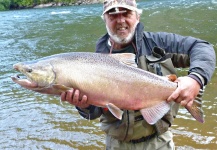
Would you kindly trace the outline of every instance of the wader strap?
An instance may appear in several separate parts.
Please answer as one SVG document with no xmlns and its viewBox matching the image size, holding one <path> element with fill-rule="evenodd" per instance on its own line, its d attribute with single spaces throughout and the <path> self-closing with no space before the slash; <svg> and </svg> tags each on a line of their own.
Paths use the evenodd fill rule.
<svg viewBox="0 0 217 150">
<path fill-rule="evenodd" d="M 141 115 L 137 116 L 136 116 L 134 121 L 136 122 L 139 121 L 144 120 L 144 117 Z"/>
<path fill-rule="evenodd" d="M 169 127 L 171 127 L 172 123 L 171 125 L 170 121 L 166 120 L 168 119 L 162 118 L 160 119 L 162 120 L 169 124 Z"/>
<path fill-rule="evenodd" d="M 148 136 L 140 138 L 140 139 L 132 140 L 128 141 L 130 142 L 134 144 L 135 144 L 147 141 L 153 138 L 158 134 L 155 133 L 153 134 L 152 134 Z"/>
<path fill-rule="evenodd" d="M 162 49 L 158 47 L 154 47 L 152 50 L 152 55 L 148 55 L 146 56 L 148 65 L 150 63 L 155 63 L 164 61 L 168 59 L 169 58 L 171 58 L 171 54 L 165 53 L 166 52 Z"/>
</svg>

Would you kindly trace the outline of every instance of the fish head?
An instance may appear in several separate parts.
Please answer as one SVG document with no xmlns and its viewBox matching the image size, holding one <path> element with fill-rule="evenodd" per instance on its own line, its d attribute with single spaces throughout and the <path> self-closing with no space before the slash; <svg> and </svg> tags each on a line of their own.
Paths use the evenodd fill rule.
<svg viewBox="0 0 217 150">
<path fill-rule="evenodd" d="M 28 89 L 34 90 L 32 89 L 37 88 L 43 88 L 48 87 L 53 83 L 55 82 L 55 73 L 52 66 L 48 61 L 48 63 L 38 61 L 40 62 L 24 62 L 18 63 L 13 65 L 13 68 L 21 73 L 23 75 L 18 75 L 11 77 L 14 82 Z M 24 74 L 24 78 L 23 76 Z"/>
</svg>

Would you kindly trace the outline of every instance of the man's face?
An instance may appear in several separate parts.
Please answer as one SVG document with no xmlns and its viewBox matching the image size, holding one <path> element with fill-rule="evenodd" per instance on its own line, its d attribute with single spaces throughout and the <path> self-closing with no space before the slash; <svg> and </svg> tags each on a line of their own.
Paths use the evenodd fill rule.
<svg viewBox="0 0 217 150">
<path fill-rule="evenodd" d="M 133 38 L 135 31 L 136 26 L 139 21 L 139 16 L 135 13 L 137 12 L 133 11 L 123 8 L 119 8 L 119 11 L 121 11 L 121 13 L 115 14 L 111 13 L 115 10 L 111 10 L 106 13 L 104 17 L 108 33 L 112 39 L 113 40 L 117 43 L 121 44 L 125 44 L 131 42 Z"/>
</svg>

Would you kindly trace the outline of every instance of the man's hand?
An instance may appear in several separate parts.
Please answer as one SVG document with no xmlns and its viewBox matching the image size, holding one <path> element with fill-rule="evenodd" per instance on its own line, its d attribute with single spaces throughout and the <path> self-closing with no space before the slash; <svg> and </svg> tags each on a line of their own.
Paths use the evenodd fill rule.
<svg viewBox="0 0 217 150">
<path fill-rule="evenodd" d="M 181 104 L 183 106 L 188 108 L 192 106 L 194 100 L 198 94 L 200 89 L 200 84 L 195 80 L 187 76 L 183 77 L 179 77 L 175 82 L 179 83 L 177 88 L 171 95 L 167 100 L 168 102 L 173 101 L 174 101 Z"/>
<path fill-rule="evenodd" d="M 62 92 L 61 95 L 61 99 L 62 101 L 66 101 L 73 105 L 74 105 L 81 108 L 86 108 L 90 106 L 91 105 L 87 104 L 87 96 L 85 95 L 84 94 L 80 100 L 80 91 L 78 90 L 70 89 L 72 90 L 68 90 L 67 92 Z"/>
</svg>

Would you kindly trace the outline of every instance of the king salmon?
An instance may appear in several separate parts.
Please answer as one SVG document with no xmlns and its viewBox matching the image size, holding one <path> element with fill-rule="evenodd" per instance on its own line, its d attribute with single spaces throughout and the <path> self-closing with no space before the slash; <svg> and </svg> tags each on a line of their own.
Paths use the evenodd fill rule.
<svg viewBox="0 0 217 150">
<path fill-rule="evenodd" d="M 177 83 L 172 82 L 165 77 L 162 77 L 138 68 L 135 62 L 135 55 L 130 53 L 114 54 L 105 54 L 86 52 L 72 52 L 70 53 L 64 53 L 53 55 L 32 61 L 22 62 L 13 65 L 13 68 L 26 76 L 22 78 L 18 75 L 11 77 L 14 82 L 28 89 L 41 93 L 47 94 L 60 95 L 61 92 L 66 91 L 72 88 L 80 90 L 81 95 L 85 94 L 88 98 L 88 104 L 106 108 L 108 108 L 115 117 L 121 120 L 123 111 L 120 109 L 129 110 L 140 110 L 141 113 L 146 121 L 150 124 L 154 124 L 166 114 L 171 109 L 171 103 L 166 102 L 167 98 L 177 89 Z M 193 117 L 200 122 L 204 122 L 203 116 L 203 112 L 201 108 L 201 103 L 195 100 L 191 108 L 187 108 Z M 27 87 L 31 84 L 35 85 L 35 87 Z"/>
</svg>

